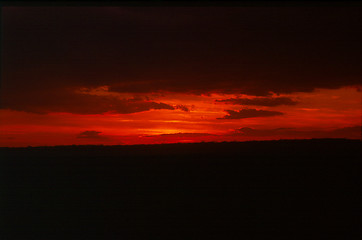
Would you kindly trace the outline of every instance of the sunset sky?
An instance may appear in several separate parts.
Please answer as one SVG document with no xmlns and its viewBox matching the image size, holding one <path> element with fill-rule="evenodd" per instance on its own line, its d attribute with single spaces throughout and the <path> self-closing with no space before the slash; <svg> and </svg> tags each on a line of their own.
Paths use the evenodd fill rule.
<svg viewBox="0 0 362 240">
<path fill-rule="evenodd" d="M 314 7 L 310 6 L 268 7 L 255 6 L 233 7 L 159 7 L 155 6 L 101 7 L 2 7 L 2 66 L 0 120 L 0 147 L 85 144 L 142 144 L 214 141 L 233 141 L 312 138 L 342 138 L 361 139 L 362 101 L 361 65 L 362 59 L 362 11 L 361 7 Z"/>
</svg>

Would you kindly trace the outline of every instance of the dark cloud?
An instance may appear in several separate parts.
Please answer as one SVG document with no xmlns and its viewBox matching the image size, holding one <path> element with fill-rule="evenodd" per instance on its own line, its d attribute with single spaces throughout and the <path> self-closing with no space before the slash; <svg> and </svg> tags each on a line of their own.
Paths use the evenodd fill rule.
<svg viewBox="0 0 362 240">
<path fill-rule="evenodd" d="M 111 112 L 125 114 L 147 111 L 154 109 L 164 109 L 175 110 L 175 107 L 165 103 L 144 100 L 135 98 L 129 99 L 119 99 L 118 97 L 110 96 L 102 96 L 83 94 L 78 94 L 67 90 L 61 91 L 55 92 L 25 92 L 24 94 L 17 96 L 9 96 L 2 101 L 2 107 L 14 110 L 32 112 L 41 114 L 53 112 L 66 112 L 80 114 L 100 114 L 106 112 Z"/>
<path fill-rule="evenodd" d="M 176 105 L 175 108 L 177 109 L 181 109 L 183 111 L 189 112 L 190 110 L 187 106 L 183 105 Z"/>
<path fill-rule="evenodd" d="M 264 117 L 269 117 L 283 115 L 283 113 L 282 112 L 274 111 L 263 110 L 251 109 L 242 109 L 238 111 L 230 110 L 224 110 L 229 114 L 217 119 L 241 119 L 245 118 Z"/>
<path fill-rule="evenodd" d="M 102 139 L 105 137 L 100 135 L 98 135 L 102 132 L 94 131 L 84 131 L 77 135 L 77 138 L 83 138 L 98 139 Z"/>
<path fill-rule="evenodd" d="M 93 87 L 108 85 L 111 91 L 141 93 L 161 91 L 184 92 L 199 94 L 215 91 L 227 93 L 243 93 L 251 95 L 266 96 L 271 92 L 280 93 L 288 93 L 302 91 L 311 91 L 315 88 L 336 88 L 349 85 L 360 85 L 361 21 L 361 7 L 209 7 L 98 7 L 2 7 L 2 56 L 3 70 L 1 94 L 3 99 L 2 108 L 10 107 L 9 101 L 17 97 L 22 99 L 22 109 L 33 101 L 26 97 L 31 92 L 44 105 L 56 104 L 57 100 L 48 102 L 48 96 L 68 88 Z M 139 108 L 160 107 L 160 105 L 146 103 Z"/>
<path fill-rule="evenodd" d="M 297 138 L 295 137 L 302 138 L 344 138 L 361 139 L 361 126 L 355 126 L 351 127 L 339 128 L 338 129 L 327 131 L 307 130 L 303 130 L 292 128 L 263 129 L 255 129 L 247 127 L 240 128 L 235 130 L 231 135 L 236 136 L 264 137 L 280 137 Z"/>
<path fill-rule="evenodd" d="M 247 105 L 264 106 L 268 106 L 270 107 L 282 105 L 296 105 L 298 102 L 291 99 L 292 98 L 284 97 L 274 97 L 276 98 L 268 97 L 260 97 L 258 98 L 251 99 L 245 98 L 233 98 L 221 100 L 216 100 L 216 102 L 221 102 L 229 104 L 240 105 Z"/>
</svg>

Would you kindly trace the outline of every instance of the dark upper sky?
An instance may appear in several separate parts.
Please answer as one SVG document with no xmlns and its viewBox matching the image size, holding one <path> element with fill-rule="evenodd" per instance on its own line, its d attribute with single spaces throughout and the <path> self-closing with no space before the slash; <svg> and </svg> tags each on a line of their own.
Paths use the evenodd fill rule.
<svg viewBox="0 0 362 240">
<path fill-rule="evenodd" d="M 145 93 L 157 91 L 204 93 L 215 91 L 229 93 L 243 93 L 253 95 L 265 96 L 271 91 L 277 93 L 288 93 L 302 91 L 311 91 L 315 88 L 336 88 L 350 85 L 361 84 L 361 8 L 353 7 L 3 7 L 3 60 L 2 107 L 20 110 L 37 111 L 33 109 L 42 105 L 53 106 L 59 105 L 72 107 L 71 101 L 88 101 L 72 92 L 81 87 L 96 87 L 108 85 L 110 91 L 134 93 Z"/>
</svg>

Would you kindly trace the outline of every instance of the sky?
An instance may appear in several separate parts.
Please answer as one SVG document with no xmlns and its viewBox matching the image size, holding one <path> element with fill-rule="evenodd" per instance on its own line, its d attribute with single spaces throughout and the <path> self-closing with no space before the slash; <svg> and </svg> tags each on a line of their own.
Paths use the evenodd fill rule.
<svg viewBox="0 0 362 240">
<path fill-rule="evenodd" d="M 130 6 L 118 7 L 9 7 L 2 7 L 2 76 L 0 94 L 0 147 L 8 147 L 99 144 L 109 145 L 122 144 L 144 144 L 291 139 L 330 138 L 361 139 L 362 101 L 361 64 L 362 60 L 361 7 L 272 6 L 216 7 L 209 6 L 189 7 Z"/>
</svg>

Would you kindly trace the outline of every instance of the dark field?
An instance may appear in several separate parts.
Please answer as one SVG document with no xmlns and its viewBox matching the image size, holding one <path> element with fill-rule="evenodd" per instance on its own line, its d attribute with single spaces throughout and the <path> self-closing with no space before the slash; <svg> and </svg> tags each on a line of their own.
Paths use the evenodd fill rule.
<svg viewBox="0 0 362 240">
<path fill-rule="evenodd" d="M 304 239 L 322 239 L 330 235 L 342 239 L 361 239 L 357 234 L 360 227 L 361 211 L 361 141 L 340 139 L 314 139 L 310 140 L 289 140 L 235 143 L 208 143 L 130 146 L 75 146 L 12 148 L 1 148 L 0 172 L 1 202 L 0 240 L 50 239 L 178 239 L 268 239 L 283 236 L 293 239 L 300 236 Z"/>
</svg>

